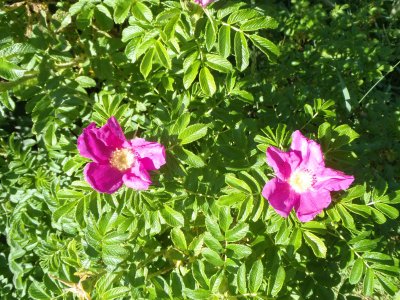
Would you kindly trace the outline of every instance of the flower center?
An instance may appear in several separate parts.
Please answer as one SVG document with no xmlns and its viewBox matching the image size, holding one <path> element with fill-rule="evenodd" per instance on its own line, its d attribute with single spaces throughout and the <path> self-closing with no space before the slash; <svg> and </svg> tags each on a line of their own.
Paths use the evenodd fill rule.
<svg viewBox="0 0 400 300">
<path fill-rule="evenodd" d="M 130 168 L 134 164 L 136 159 L 134 154 L 131 150 L 127 149 L 123 148 L 125 149 L 118 149 L 113 152 L 111 156 L 110 162 L 111 166 L 121 171 L 124 171 Z"/>
<path fill-rule="evenodd" d="M 315 182 L 315 178 L 313 174 L 308 170 L 297 170 L 292 173 L 292 174 L 289 179 L 288 182 L 294 191 L 298 193 L 302 193 L 305 192 L 311 188 Z"/>
</svg>

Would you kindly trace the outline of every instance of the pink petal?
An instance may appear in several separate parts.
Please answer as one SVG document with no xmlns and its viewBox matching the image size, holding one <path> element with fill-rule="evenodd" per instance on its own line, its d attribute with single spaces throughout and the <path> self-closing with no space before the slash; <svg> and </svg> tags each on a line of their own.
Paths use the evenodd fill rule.
<svg viewBox="0 0 400 300">
<path fill-rule="evenodd" d="M 301 222 L 307 222 L 313 219 L 317 215 L 325 208 L 328 207 L 331 202 L 330 192 L 325 190 L 316 191 L 308 192 L 300 194 L 300 200 L 296 203 L 295 208 L 296 214 L 298 218 Z"/>
<path fill-rule="evenodd" d="M 166 157 L 165 150 L 164 146 L 156 142 L 148 142 L 141 138 L 137 138 L 130 141 L 130 143 L 135 152 L 139 155 L 140 162 L 146 170 L 154 170 L 159 168 L 166 163 Z"/>
<path fill-rule="evenodd" d="M 276 175 L 279 179 L 284 180 L 290 177 L 292 171 L 296 169 L 300 161 L 297 155 L 293 152 L 284 152 L 272 146 L 267 148 L 267 161 L 268 165 L 274 169 Z"/>
<path fill-rule="evenodd" d="M 87 164 L 84 170 L 84 175 L 87 182 L 96 190 L 100 192 L 110 194 L 116 191 L 121 187 L 123 183 L 122 178 L 123 173 L 112 167 L 106 164 L 99 164 L 95 162 Z"/>
<path fill-rule="evenodd" d="M 329 191 L 333 191 L 346 190 L 351 184 L 354 180 L 354 177 L 346 174 L 340 171 L 329 168 L 323 168 L 322 170 L 316 173 L 316 182 L 314 185 L 314 189 L 324 189 Z"/>
<path fill-rule="evenodd" d="M 114 149 L 118 148 L 122 148 L 124 143 L 126 142 L 126 139 L 120 125 L 114 116 L 113 116 L 108 119 L 108 120 L 106 124 L 97 130 L 97 134 L 100 139 L 108 146 Z"/>
<path fill-rule="evenodd" d="M 301 165 L 312 170 L 325 165 L 324 162 L 324 157 L 319 144 L 312 140 L 310 140 L 303 136 L 299 130 L 296 130 L 292 135 L 292 139 L 291 150 L 301 152 L 302 161 Z"/>
<path fill-rule="evenodd" d="M 194 2 L 204 7 L 208 5 L 209 4 L 215 0 L 194 0 Z"/>
<path fill-rule="evenodd" d="M 127 186 L 136 190 L 147 190 L 150 184 L 152 183 L 149 175 L 147 171 L 144 167 L 139 164 L 136 164 L 130 171 L 124 174 L 122 179 L 126 186 Z"/>
<path fill-rule="evenodd" d="M 107 162 L 110 156 L 113 149 L 109 148 L 102 139 L 98 138 L 97 132 L 98 130 L 95 123 L 92 123 L 84 129 L 82 134 L 78 137 L 77 144 L 78 150 L 82 156 L 91 159 L 96 162 L 103 163 Z"/>
<path fill-rule="evenodd" d="M 291 189 L 289 184 L 276 178 L 274 178 L 267 182 L 263 189 L 262 194 L 269 202 L 272 207 L 274 208 L 277 213 L 286 218 L 289 214 L 292 209 L 296 204 L 299 200 L 299 195 Z"/>
</svg>

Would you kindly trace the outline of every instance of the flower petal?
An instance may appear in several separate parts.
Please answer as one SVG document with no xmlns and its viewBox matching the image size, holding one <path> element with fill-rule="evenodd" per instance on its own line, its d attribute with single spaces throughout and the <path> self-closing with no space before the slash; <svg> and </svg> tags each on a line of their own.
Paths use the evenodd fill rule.
<svg viewBox="0 0 400 300">
<path fill-rule="evenodd" d="M 87 182 L 96 190 L 100 192 L 110 194 L 116 191 L 121 187 L 123 183 L 122 178 L 123 173 L 112 167 L 106 164 L 99 164 L 95 162 L 87 164 L 84 170 L 84 175 Z"/>
<path fill-rule="evenodd" d="M 308 192 L 300 194 L 300 200 L 296 203 L 295 208 L 296 214 L 298 218 L 301 222 L 307 222 L 315 218 L 315 216 L 319 214 L 324 208 L 328 207 L 331 202 L 330 192 L 325 190 L 316 191 Z"/>
<path fill-rule="evenodd" d="M 290 177 L 292 171 L 296 169 L 300 161 L 297 155 L 293 152 L 284 152 L 272 146 L 267 148 L 267 161 L 268 165 L 274 169 L 276 175 L 279 179 L 284 180 Z"/>
<path fill-rule="evenodd" d="M 150 177 L 146 169 L 139 163 L 134 166 L 134 167 L 130 169 L 130 171 L 124 174 L 122 179 L 126 186 L 127 186 L 136 190 L 147 190 L 149 186 L 152 182 Z"/>
<path fill-rule="evenodd" d="M 159 168 L 166 163 L 166 159 L 165 150 L 164 146 L 156 142 L 148 142 L 141 138 L 137 138 L 130 141 L 130 143 L 135 152 L 139 155 L 140 159 L 139 159 L 141 163 L 146 170 L 154 170 Z"/>
<path fill-rule="evenodd" d="M 312 170 L 325 165 L 324 162 L 324 157 L 319 144 L 312 140 L 310 140 L 303 136 L 299 130 L 296 130 L 292 135 L 292 139 L 291 150 L 300 152 L 302 160 L 301 165 Z"/>
<path fill-rule="evenodd" d="M 97 132 L 98 130 L 95 123 L 92 123 L 84 129 L 82 134 L 78 137 L 77 144 L 78 150 L 80 154 L 84 157 L 91 159 L 96 162 L 103 163 L 107 162 L 110 156 L 113 149 L 111 149 L 105 144 L 103 140 L 98 137 Z"/>
<path fill-rule="evenodd" d="M 314 189 L 324 189 L 329 191 L 333 191 L 346 190 L 351 184 L 354 180 L 354 177 L 346 174 L 340 171 L 329 168 L 323 168 L 322 170 L 316 173 L 316 182 L 314 185 Z"/>
<path fill-rule="evenodd" d="M 299 195 L 291 189 L 289 184 L 276 178 L 274 178 L 267 182 L 263 189 L 262 194 L 269 202 L 272 207 L 274 208 L 277 213 L 284 217 L 287 217 L 294 206 L 296 205 L 299 200 Z"/>
<path fill-rule="evenodd" d="M 108 120 L 106 124 L 100 128 L 99 128 L 97 133 L 99 138 L 108 146 L 114 149 L 118 148 L 122 148 L 124 143 L 126 142 L 126 139 L 120 125 L 114 116 L 113 116 L 108 119 Z"/>
</svg>

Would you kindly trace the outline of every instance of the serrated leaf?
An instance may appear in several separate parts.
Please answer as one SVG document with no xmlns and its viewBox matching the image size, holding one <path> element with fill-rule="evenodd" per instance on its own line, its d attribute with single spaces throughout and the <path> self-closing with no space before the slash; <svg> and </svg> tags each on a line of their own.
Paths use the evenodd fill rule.
<svg viewBox="0 0 400 300">
<path fill-rule="evenodd" d="M 228 60 L 221 56 L 214 54 L 207 54 L 205 55 L 206 63 L 210 68 L 223 73 L 227 73 L 232 71 L 233 69 L 232 65 L 231 64 Z"/>
<path fill-rule="evenodd" d="M 158 57 L 161 63 L 165 68 L 170 69 L 171 69 L 172 65 L 171 64 L 171 60 L 167 52 L 166 48 L 162 45 L 160 41 L 156 41 L 155 45 L 155 49 Z"/>
<path fill-rule="evenodd" d="M 272 287 L 271 290 L 271 294 L 274 298 L 279 293 L 283 286 L 285 280 L 286 274 L 285 269 L 281 266 L 279 266 L 275 274 L 273 272 L 271 276 L 272 280 L 270 283 Z"/>
<path fill-rule="evenodd" d="M 161 210 L 161 214 L 164 219 L 169 225 L 174 227 L 177 226 L 184 226 L 184 219 L 183 215 L 179 212 L 175 210 L 167 205 L 164 205 L 164 209 Z"/>
<path fill-rule="evenodd" d="M 182 145 L 188 144 L 200 139 L 206 135 L 208 126 L 204 124 L 196 124 L 189 126 L 181 132 L 177 137 L 181 140 L 180 143 Z"/>
<path fill-rule="evenodd" d="M 88 88 L 97 86 L 96 85 L 96 81 L 89 77 L 85 76 L 77 76 L 79 77 L 75 78 L 75 81 L 79 83 L 79 85 L 83 87 L 84 88 Z"/>
<path fill-rule="evenodd" d="M 46 292 L 45 287 L 44 285 L 36 281 L 33 281 L 29 287 L 28 293 L 31 298 L 37 300 L 50 300 L 51 298 L 51 296 Z"/>
<path fill-rule="evenodd" d="M 188 298 L 196 300 L 199 299 L 210 299 L 211 293 L 210 291 L 202 289 L 191 290 L 187 288 L 184 288 L 184 293 Z"/>
<path fill-rule="evenodd" d="M 233 205 L 237 203 L 240 203 L 244 201 L 246 197 L 246 194 L 239 192 L 237 193 L 233 193 L 226 195 L 221 196 L 217 201 L 217 204 L 223 206 L 228 206 Z"/>
<path fill-rule="evenodd" d="M 221 245 L 218 240 L 214 237 L 208 232 L 206 232 L 204 236 L 204 241 L 207 246 L 211 249 L 217 252 L 218 252 L 223 249 Z"/>
<path fill-rule="evenodd" d="M 216 39 L 216 34 L 214 26 L 211 20 L 209 19 L 208 19 L 206 24 L 205 31 L 205 37 L 206 47 L 209 52 L 213 47 L 215 43 Z"/>
<path fill-rule="evenodd" d="M 210 248 L 205 248 L 202 252 L 203 257 L 210 263 L 216 266 L 221 266 L 225 263 L 224 262 L 221 258 L 218 253 L 213 250 L 209 249 Z"/>
<path fill-rule="evenodd" d="M 355 262 L 352 268 L 349 278 L 349 282 L 354 285 L 358 283 L 361 279 L 363 272 L 364 264 L 363 259 L 359 258 L 355 261 Z"/>
<path fill-rule="evenodd" d="M 257 260 L 253 265 L 250 271 L 249 276 L 249 288 L 250 292 L 255 293 L 257 292 L 260 287 L 262 283 L 264 270 L 263 269 L 263 265 L 261 261 L 262 260 Z"/>
<path fill-rule="evenodd" d="M 374 273 L 372 269 L 368 267 L 364 278 L 363 287 L 363 292 L 365 296 L 369 296 L 373 294 L 374 278 Z"/>
<path fill-rule="evenodd" d="M 374 207 L 383 213 L 388 217 L 391 219 L 397 219 L 399 215 L 399 211 L 395 207 L 388 205 L 384 203 L 375 203 Z"/>
<path fill-rule="evenodd" d="M 197 77 L 200 65 L 201 65 L 201 62 L 199 61 L 194 61 L 186 70 L 184 73 L 183 80 L 183 82 L 185 89 L 189 89 L 196 77 Z"/>
<path fill-rule="evenodd" d="M 136 1 L 137 2 L 133 2 L 133 4 L 131 10 L 132 13 L 136 19 L 143 21 L 151 22 L 153 18 L 153 15 L 151 10 L 142 2 Z"/>
<path fill-rule="evenodd" d="M 222 234 L 219 226 L 216 220 L 215 220 L 209 216 L 207 216 L 206 219 L 206 225 L 207 231 L 211 233 L 216 239 L 220 241 L 224 240 L 224 236 Z"/>
<path fill-rule="evenodd" d="M 215 81 L 213 76 L 207 67 L 205 67 L 205 66 L 201 68 L 199 75 L 200 86 L 203 92 L 208 96 L 212 96 L 216 91 L 216 86 Z"/>
<path fill-rule="evenodd" d="M 252 253 L 252 249 L 249 247 L 245 245 L 239 244 L 228 244 L 226 247 L 226 249 L 233 251 L 233 257 L 236 258 L 240 259 L 248 256 Z"/>
<path fill-rule="evenodd" d="M 140 71 L 144 78 L 147 78 L 152 68 L 153 61 L 153 57 L 155 52 L 154 48 L 151 48 L 145 55 L 140 65 Z"/>
<path fill-rule="evenodd" d="M 171 231 L 171 238 L 173 242 L 177 248 L 184 251 L 187 250 L 187 245 L 185 236 L 181 229 L 177 228 L 173 228 Z"/>
<path fill-rule="evenodd" d="M 239 293 L 244 294 L 248 293 L 247 292 L 246 277 L 246 266 L 244 263 L 239 267 L 237 275 L 237 285 Z"/>
<path fill-rule="evenodd" d="M 244 192 L 251 195 L 252 191 L 248 184 L 242 180 L 239 179 L 230 174 L 227 174 L 225 177 L 225 182 L 230 186 Z"/>
<path fill-rule="evenodd" d="M 175 135 L 179 134 L 184 130 L 186 129 L 190 122 L 190 113 L 187 112 L 180 115 L 172 127 L 170 131 L 170 135 Z"/>
<path fill-rule="evenodd" d="M 107 6 L 100 4 L 98 4 L 95 8 L 94 13 L 94 17 L 96 21 L 96 24 L 101 30 L 108 31 L 112 29 L 114 24 L 112 15 Z"/>
<path fill-rule="evenodd" d="M 101 299 L 108 300 L 119 298 L 123 298 L 129 296 L 128 292 L 130 291 L 130 288 L 126 287 L 115 287 L 105 292 L 101 297 Z"/>
<path fill-rule="evenodd" d="M 226 241 L 231 242 L 235 242 L 240 240 L 244 238 L 248 232 L 249 230 L 249 225 L 245 223 L 241 223 L 230 229 L 225 233 L 225 237 Z"/>
<path fill-rule="evenodd" d="M 267 39 L 257 35 L 251 35 L 250 38 L 255 46 L 265 54 L 269 57 L 271 53 L 275 55 L 275 56 L 279 56 L 280 55 L 280 51 L 279 49 L 274 43 Z"/>
<path fill-rule="evenodd" d="M 270 17 L 257 17 L 259 18 L 252 19 L 245 22 L 239 28 L 243 31 L 254 31 L 262 29 L 269 29 L 269 28 L 273 29 L 277 28 L 278 24 L 278 22 L 274 19 Z"/>
<path fill-rule="evenodd" d="M 20 78 L 24 75 L 25 71 L 25 70 L 15 64 L 10 62 L 3 58 L 0 58 L 0 78 L 4 78 L 3 79 L 12 81 Z"/>
<path fill-rule="evenodd" d="M 309 245 L 316 256 L 321 258 L 325 258 L 326 256 L 327 249 L 324 243 L 320 238 L 308 231 L 304 231 L 303 235 L 304 237 L 305 242 Z"/>
<path fill-rule="evenodd" d="M 139 36 L 143 35 L 145 33 L 145 29 L 137 25 L 131 25 L 133 26 L 129 26 L 123 29 L 122 34 L 122 39 L 121 37 L 122 42 L 127 42 L 132 39 Z"/>
<path fill-rule="evenodd" d="M 120 24 L 123 23 L 128 16 L 130 8 L 133 2 L 130 0 L 116 0 L 114 6 L 114 20 L 116 24 Z"/>
<path fill-rule="evenodd" d="M 236 64 L 237 68 L 241 71 L 243 71 L 248 67 L 249 63 L 249 59 L 250 55 L 248 47 L 247 41 L 243 33 L 239 31 L 238 30 L 235 34 L 234 41 L 234 48 Z"/>
<path fill-rule="evenodd" d="M 223 24 L 220 28 L 218 36 L 218 50 L 220 54 L 223 58 L 227 58 L 230 54 L 231 48 L 231 30 L 230 26 L 224 25 Z"/>
</svg>

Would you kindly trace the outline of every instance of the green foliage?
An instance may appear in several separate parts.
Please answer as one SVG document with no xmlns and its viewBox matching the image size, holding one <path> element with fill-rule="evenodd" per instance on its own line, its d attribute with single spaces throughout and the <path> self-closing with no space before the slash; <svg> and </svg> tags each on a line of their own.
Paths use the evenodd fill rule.
<svg viewBox="0 0 400 300">
<path fill-rule="evenodd" d="M 373 0 L 333 4 L 329 1 L 229 1 L 219 0 L 203 9 L 190 1 L 79 0 L 75 1 L 5 1 L 0 8 L 0 254 L 0 299 L 13 299 L 333 299 L 391 298 L 399 295 L 399 206 L 400 100 L 397 62 L 400 56 L 399 1 Z M 261 195 L 264 183 L 275 175 L 265 161 L 265 151 L 270 146 L 288 149 L 291 133 L 298 129 L 320 143 L 328 166 L 355 175 L 356 181 L 348 191 L 332 193 L 333 203 L 311 222 L 300 223 L 293 213 L 286 219 L 279 216 Z M 102 126 L 111 115 L 117 118 L 129 139 L 137 136 L 162 143 L 167 149 L 167 164 L 151 174 L 153 183 L 149 190 L 140 192 L 124 187 L 112 195 L 96 193 L 84 180 L 83 169 L 88 160 L 77 154 L 76 139 L 91 121 Z"/>
</svg>

